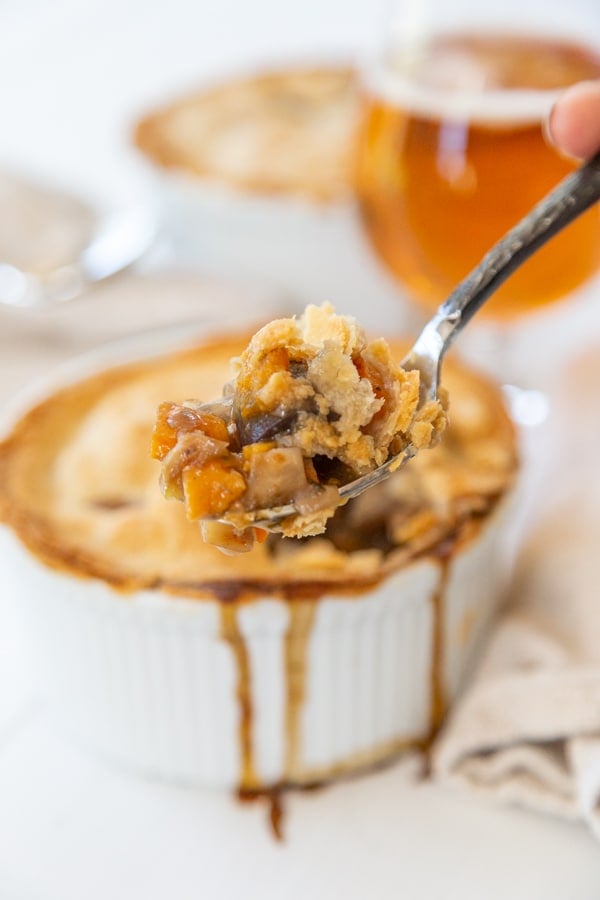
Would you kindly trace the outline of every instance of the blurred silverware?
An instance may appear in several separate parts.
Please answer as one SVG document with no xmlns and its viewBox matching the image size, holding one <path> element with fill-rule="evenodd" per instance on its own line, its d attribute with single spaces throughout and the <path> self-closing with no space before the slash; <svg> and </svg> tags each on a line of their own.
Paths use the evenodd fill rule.
<svg viewBox="0 0 600 900">
<path fill-rule="evenodd" d="M 102 219 L 88 242 L 73 260 L 43 273 L 28 271 L 9 262 L 0 262 L 0 305 L 30 309 L 41 309 L 73 299 L 93 285 L 125 270 L 141 258 L 152 244 L 156 234 L 155 218 L 148 208 L 138 207 L 109 215 Z"/>
<path fill-rule="evenodd" d="M 474 315 L 505 280 L 551 238 L 600 200 L 600 151 L 594 157 L 571 174 L 558 185 L 488 251 L 482 260 L 441 305 L 423 329 L 401 365 L 406 370 L 418 370 L 420 374 L 420 406 L 436 399 L 442 364 L 446 353 L 456 338 Z M 358 496 L 366 490 L 379 483 L 412 458 L 418 452 L 410 442 L 402 451 L 365 475 L 339 487 L 339 497 L 345 502 Z M 268 530 L 274 528 L 284 519 L 297 514 L 297 510 L 292 503 L 271 509 L 264 509 L 248 513 L 248 523 Z M 228 403 L 226 398 L 204 406 L 210 411 L 220 402 Z"/>
</svg>

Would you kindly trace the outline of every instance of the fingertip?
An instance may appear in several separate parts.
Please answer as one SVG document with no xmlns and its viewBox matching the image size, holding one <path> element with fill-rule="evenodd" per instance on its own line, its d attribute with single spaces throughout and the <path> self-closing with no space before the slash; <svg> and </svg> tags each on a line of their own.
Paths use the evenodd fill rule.
<svg viewBox="0 0 600 900">
<path fill-rule="evenodd" d="M 600 80 L 591 82 L 582 82 L 566 90 L 558 99 L 553 106 L 545 124 L 546 136 L 563 154 L 580 159 L 591 157 L 600 147 Z"/>
</svg>

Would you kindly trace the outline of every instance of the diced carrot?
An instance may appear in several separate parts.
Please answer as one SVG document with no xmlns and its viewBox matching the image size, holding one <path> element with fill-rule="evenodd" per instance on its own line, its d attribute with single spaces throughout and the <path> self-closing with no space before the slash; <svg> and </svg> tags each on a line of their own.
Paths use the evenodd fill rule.
<svg viewBox="0 0 600 900">
<path fill-rule="evenodd" d="M 158 408 L 157 417 L 151 440 L 151 457 L 158 460 L 162 460 L 167 454 L 177 443 L 177 431 L 169 425 L 168 418 L 175 405 L 170 402 L 162 402 Z"/>
<path fill-rule="evenodd" d="M 277 443 L 274 441 L 263 441 L 245 445 L 242 448 L 242 457 L 245 462 L 249 462 L 256 454 L 264 453 L 277 447 Z"/>
<path fill-rule="evenodd" d="M 257 406 L 255 397 L 259 390 L 266 385 L 273 374 L 289 370 L 289 355 L 286 347 L 275 347 L 267 352 L 260 360 L 240 371 L 237 381 L 237 388 L 240 401 L 240 412 L 243 417 L 247 418 L 261 411 Z"/>
<path fill-rule="evenodd" d="M 225 421 L 218 416 L 208 413 L 198 413 L 198 429 L 209 437 L 222 441 L 229 442 L 229 435 Z"/>
<path fill-rule="evenodd" d="M 184 433 L 200 431 L 208 437 L 224 442 L 229 444 L 229 435 L 225 421 L 218 416 L 208 413 L 200 413 L 180 407 L 177 403 L 165 402 L 160 404 L 151 443 L 151 457 L 162 461 L 170 450 L 174 448 L 180 435 Z"/>
<path fill-rule="evenodd" d="M 246 490 L 246 481 L 241 473 L 225 464 L 223 460 L 213 459 L 198 469 L 190 467 L 184 470 L 182 477 L 187 515 L 189 519 L 193 520 L 207 516 L 218 516 L 225 512 Z"/>
<path fill-rule="evenodd" d="M 268 531 L 262 528 L 254 527 L 254 532 L 255 540 L 259 543 L 263 543 L 267 539 L 268 535 Z"/>
</svg>

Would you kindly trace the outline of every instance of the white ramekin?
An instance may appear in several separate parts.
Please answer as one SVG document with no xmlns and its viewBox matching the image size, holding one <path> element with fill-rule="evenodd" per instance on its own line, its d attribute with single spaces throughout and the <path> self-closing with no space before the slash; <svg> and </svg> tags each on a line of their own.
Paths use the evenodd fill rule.
<svg viewBox="0 0 600 900">
<path fill-rule="evenodd" d="M 313 782 L 392 758 L 404 747 L 422 743 L 429 736 L 439 691 L 449 702 L 457 693 L 483 633 L 501 597 L 506 567 L 503 524 L 510 504 L 506 497 L 471 539 L 455 549 L 447 560 L 430 556 L 407 563 L 370 590 L 346 595 L 326 594 L 317 600 L 288 601 L 265 595 L 236 605 L 235 614 L 246 657 L 252 725 L 245 742 L 240 737 L 245 712 L 240 695 L 239 661 L 234 645 L 222 636 L 222 604 L 215 599 L 192 599 L 157 590 L 123 594 L 102 580 L 74 576 L 46 567 L 4 526 L 0 528 L 0 560 L 5 588 L 25 615 L 41 686 L 57 719 L 86 746 L 138 773 L 187 784 L 232 788 L 243 782 L 244 754 L 251 754 L 256 786 Z M 105 352 L 68 366 L 52 385 L 68 383 L 110 363 L 144 356 L 127 341 L 107 359 Z M 292 684 L 288 678 L 290 640 L 296 642 L 304 677 Z M 41 400 L 39 389 L 15 408 Z"/>
</svg>

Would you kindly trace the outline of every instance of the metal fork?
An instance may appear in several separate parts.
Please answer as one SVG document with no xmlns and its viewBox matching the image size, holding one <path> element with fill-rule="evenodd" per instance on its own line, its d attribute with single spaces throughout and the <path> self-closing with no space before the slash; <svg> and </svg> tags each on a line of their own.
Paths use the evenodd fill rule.
<svg viewBox="0 0 600 900">
<path fill-rule="evenodd" d="M 509 276 L 549 240 L 600 199 L 600 151 L 589 161 L 567 177 L 495 245 L 443 303 L 423 329 L 412 348 L 401 363 L 405 370 L 420 370 L 420 406 L 437 397 L 443 359 L 449 348 L 468 322 Z M 342 504 L 382 481 L 416 454 L 416 448 L 409 444 L 403 451 L 369 473 L 340 487 L 339 493 Z M 252 516 L 252 524 L 269 529 L 282 520 L 297 513 L 293 504 L 257 511 Z"/>
<path fill-rule="evenodd" d="M 39 275 L 0 261 L 0 305 L 28 309 L 44 309 L 75 298 L 88 288 L 125 270 L 138 261 L 151 245 L 156 233 L 156 224 L 153 216 L 148 209 L 140 207 L 127 210 L 107 217 L 100 222 L 92 238 L 76 259 L 44 275 Z"/>
</svg>

